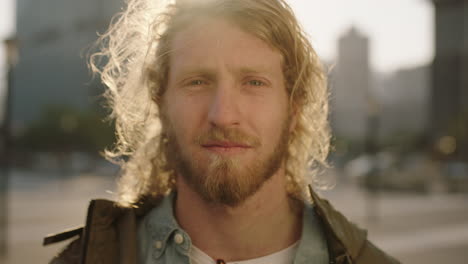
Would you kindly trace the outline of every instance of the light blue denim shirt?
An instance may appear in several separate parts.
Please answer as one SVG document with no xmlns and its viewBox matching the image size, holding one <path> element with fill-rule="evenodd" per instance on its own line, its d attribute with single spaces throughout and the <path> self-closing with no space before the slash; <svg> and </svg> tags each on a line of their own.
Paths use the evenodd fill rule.
<svg viewBox="0 0 468 264">
<path fill-rule="evenodd" d="M 189 236 L 178 224 L 173 213 L 173 205 L 174 195 L 172 194 L 164 198 L 160 205 L 152 209 L 142 220 L 139 224 L 138 231 L 139 264 L 171 264 L 175 263 L 182 264 L 190 264 L 189 253 L 192 246 L 191 240 Z M 320 264 L 325 264 L 329 263 L 327 244 L 318 219 L 311 205 L 306 205 L 304 212 L 302 235 L 296 255 L 294 260 L 294 264 L 303 264 L 307 263 Z"/>
</svg>

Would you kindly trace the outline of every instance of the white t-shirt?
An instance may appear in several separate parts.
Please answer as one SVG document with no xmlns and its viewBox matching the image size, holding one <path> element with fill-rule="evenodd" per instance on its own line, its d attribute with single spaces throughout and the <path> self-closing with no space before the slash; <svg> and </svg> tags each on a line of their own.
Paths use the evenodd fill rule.
<svg viewBox="0 0 468 264">
<path fill-rule="evenodd" d="M 266 264 L 264 263 L 273 264 L 292 264 L 298 248 L 299 242 L 297 242 L 292 245 L 284 249 L 269 255 L 253 259 L 248 260 L 238 261 L 226 262 L 226 264 Z M 214 260 L 205 253 L 199 249 L 192 245 L 190 252 L 190 258 L 192 264 L 215 264 L 217 260 Z"/>
</svg>

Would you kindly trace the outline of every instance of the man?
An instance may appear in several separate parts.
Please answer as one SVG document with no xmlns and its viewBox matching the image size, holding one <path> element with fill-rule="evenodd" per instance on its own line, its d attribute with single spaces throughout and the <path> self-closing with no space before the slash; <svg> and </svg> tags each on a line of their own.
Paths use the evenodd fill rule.
<svg viewBox="0 0 468 264">
<path fill-rule="evenodd" d="M 167 5 L 153 0 L 130 0 L 126 9 L 101 38 L 101 50 L 91 56 L 91 68 L 98 72 L 109 89 L 106 94 L 115 119 L 119 140 L 116 150 L 107 156 L 116 159 L 122 156 L 122 173 L 118 203 L 102 200 L 91 201 L 85 228 L 73 230 L 46 238 L 45 245 L 79 235 L 52 263 L 244 263 L 398 263 L 367 241 L 365 232 L 350 223 L 309 187 L 320 166 L 326 165 L 330 137 L 327 122 L 327 102 L 326 79 L 316 55 L 288 5 L 282 0 L 186 0 Z"/>
</svg>

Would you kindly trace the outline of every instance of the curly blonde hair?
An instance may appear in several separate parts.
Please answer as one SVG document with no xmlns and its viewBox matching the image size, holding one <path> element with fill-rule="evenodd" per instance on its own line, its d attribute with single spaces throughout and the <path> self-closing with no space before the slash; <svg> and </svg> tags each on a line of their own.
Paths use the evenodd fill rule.
<svg viewBox="0 0 468 264">
<path fill-rule="evenodd" d="M 297 120 L 295 128 L 290 135 L 285 168 L 289 193 L 302 198 L 308 183 L 317 184 L 317 176 L 321 168 L 325 167 L 330 144 L 330 132 L 328 122 L 328 96 L 326 75 L 318 57 L 287 3 L 283 0 L 180 0 L 176 2 L 165 0 L 128 0 L 125 9 L 114 18 L 107 32 L 100 36 L 97 42 L 98 51 L 90 55 L 89 65 L 93 72 L 99 74 L 102 81 L 108 88 L 104 94 L 111 112 L 109 117 L 115 121 L 117 141 L 114 149 L 105 151 L 106 157 L 120 163 L 122 169 L 118 192 L 119 202 L 123 205 L 130 205 L 145 197 L 165 195 L 175 188 L 175 170 L 169 166 L 164 150 L 166 139 L 161 135 L 160 104 L 166 88 L 171 50 L 171 41 L 177 33 L 194 20 L 209 16 L 230 20 L 243 30 L 257 37 L 281 53 L 283 58 L 282 67 L 290 100 L 290 105 L 294 110 Z"/>
</svg>

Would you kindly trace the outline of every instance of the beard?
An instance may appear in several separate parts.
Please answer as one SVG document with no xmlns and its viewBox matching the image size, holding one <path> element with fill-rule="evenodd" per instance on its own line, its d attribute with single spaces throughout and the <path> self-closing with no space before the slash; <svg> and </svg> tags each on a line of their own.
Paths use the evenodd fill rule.
<svg viewBox="0 0 468 264">
<path fill-rule="evenodd" d="M 174 171 L 184 178 L 188 185 L 201 196 L 203 200 L 209 203 L 219 204 L 234 207 L 238 206 L 260 189 L 266 181 L 270 179 L 278 170 L 281 166 L 287 152 L 289 136 L 289 121 L 285 120 L 282 127 L 280 136 L 277 142 L 271 142 L 276 147 L 269 153 L 259 155 L 252 160 L 242 163 L 239 156 L 223 156 L 216 153 L 209 154 L 203 153 L 187 153 L 187 148 L 182 148 L 177 139 L 174 129 L 170 122 L 164 122 L 165 134 L 167 139 L 165 151 L 166 158 Z M 210 130 L 196 138 L 193 142 L 201 147 L 205 142 L 216 141 L 228 141 L 250 146 L 254 149 L 260 149 L 262 145 L 260 140 L 243 132 L 236 128 L 230 128 L 212 127 Z"/>
</svg>

